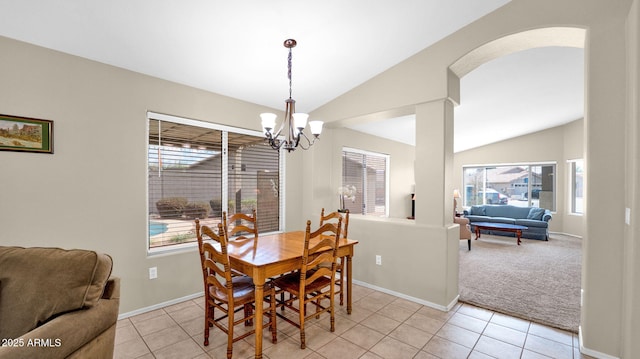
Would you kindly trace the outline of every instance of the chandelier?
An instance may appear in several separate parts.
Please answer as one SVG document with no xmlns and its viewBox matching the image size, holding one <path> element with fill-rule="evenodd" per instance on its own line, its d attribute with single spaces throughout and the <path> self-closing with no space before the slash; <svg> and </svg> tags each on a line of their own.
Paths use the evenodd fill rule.
<svg viewBox="0 0 640 359">
<path fill-rule="evenodd" d="M 310 132 L 314 136 L 310 139 L 304 132 L 309 115 L 305 113 L 295 113 L 295 101 L 292 97 L 292 48 L 297 45 L 296 39 L 288 39 L 284 41 L 284 46 L 289 49 L 288 62 L 289 98 L 285 100 L 285 117 L 276 133 L 274 133 L 277 115 L 273 113 L 264 113 L 260 114 L 262 127 L 265 134 L 265 139 L 273 149 L 279 150 L 282 148 L 290 152 L 294 150 L 299 146 L 306 151 L 318 138 L 322 131 L 323 121 L 309 121 Z M 282 134 L 285 138 L 279 138 Z"/>
</svg>

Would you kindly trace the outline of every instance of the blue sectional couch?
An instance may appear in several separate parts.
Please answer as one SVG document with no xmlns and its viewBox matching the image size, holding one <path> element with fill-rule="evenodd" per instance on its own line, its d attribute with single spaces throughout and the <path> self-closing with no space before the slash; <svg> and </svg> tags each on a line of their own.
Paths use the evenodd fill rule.
<svg viewBox="0 0 640 359">
<path fill-rule="evenodd" d="M 469 209 L 464 211 L 464 216 L 469 219 L 472 231 L 475 231 L 474 222 L 506 223 L 527 226 L 528 229 L 522 231 L 522 237 L 531 239 L 548 240 L 549 235 L 548 222 L 552 219 L 552 215 L 550 211 L 542 208 L 532 207 L 520 207 L 509 205 L 479 205 L 473 206 Z M 481 233 L 485 234 L 515 236 L 515 234 L 501 231 L 489 231 L 482 230 Z"/>
</svg>

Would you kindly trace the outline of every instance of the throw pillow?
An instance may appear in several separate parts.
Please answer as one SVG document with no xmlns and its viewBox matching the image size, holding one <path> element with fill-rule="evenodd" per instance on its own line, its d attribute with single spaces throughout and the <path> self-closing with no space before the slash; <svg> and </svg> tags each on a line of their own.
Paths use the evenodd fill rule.
<svg viewBox="0 0 640 359">
<path fill-rule="evenodd" d="M 471 206 L 469 213 L 469 214 L 474 215 L 485 215 L 485 207 L 483 206 L 473 205 L 475 206 Z"/>
<path fill-rule="evenodd" d="M 527 219 L 538 220 L 542 220 L 545 210 L 544 208 L 540 208 L 532 207 L 529 212 Z"/>
</svg>

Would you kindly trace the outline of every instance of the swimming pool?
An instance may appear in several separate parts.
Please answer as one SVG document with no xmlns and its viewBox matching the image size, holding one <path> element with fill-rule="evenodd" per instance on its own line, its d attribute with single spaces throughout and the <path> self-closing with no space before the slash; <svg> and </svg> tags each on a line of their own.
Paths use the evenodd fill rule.
<svg viewBox="0 0 640 359">
<path fill-rule="evenodd" d="M 149 237 L 164 233 L 168 230 L 168 228 L 167 224 L 158 222 L 149 222 Z"/>
</svg>

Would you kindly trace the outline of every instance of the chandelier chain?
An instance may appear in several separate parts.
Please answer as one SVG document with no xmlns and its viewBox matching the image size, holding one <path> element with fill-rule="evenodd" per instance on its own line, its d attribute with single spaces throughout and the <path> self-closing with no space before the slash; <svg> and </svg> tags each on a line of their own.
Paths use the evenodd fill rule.
<svg viewBox="0 0 640 359">
<path fill-rule="evenodd" d="M 289 98 L 292 98 L 292 50 L 293 49 L 289 48 L 288 61 L 288 69 L 289 89 Z"/>
</svg>

